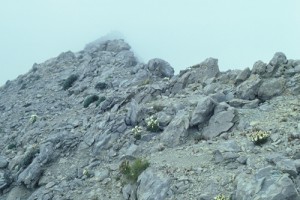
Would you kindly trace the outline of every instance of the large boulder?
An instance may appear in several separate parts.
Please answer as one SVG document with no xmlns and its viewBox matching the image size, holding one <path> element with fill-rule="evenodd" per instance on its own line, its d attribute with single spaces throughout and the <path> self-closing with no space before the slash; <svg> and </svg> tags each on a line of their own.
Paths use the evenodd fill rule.
<svg viewBox="0 0 300 200">
<path fill-rule="evenodd" d="M 239 84 L 246 80 L 251 74 L 251 72 L 249 68 L 247 66 L 247 68 L 240 72 L 236 78 L 235 83 L 235 84 Z"/>
<path fill-rule="evenodd" d="M 222 133 L 227 131 L 234 125 L 233 120 L 235 115 L 234 113 L 234 109 L 232 108 L 225 111 L 222 111 L 213 115 L 209 120 L 209 123 L 207 127 L 204 127 L 203 131 L 202 132 L 202 137 L 205 139 L 211 139 L 218 136 Z"/>
<path fill-rule="evenodd" d="M 191 72 L 186 72 L 188 73 L 185 73 L 181 75 L 177 79 L 173 84 L 172 91 L 171 89 L 172 93 L 177 94 L 180 90 L 184 89 L 187 85 L 189 77 L 191 74 Z"/>
<path fill-rule="evenodd" d="M 47 143 L 42 144 L 40 148 L 40 152 L 37 157 L 34 158 L 34 159 L 26 169 L 19 174 L 17 181 L 17 182 L 22 183 L 28 188 L 34 188 L 37 184 L 42 175 L 43 171 L 43 166 L 49 162 L 50 162 L 53 157 L 54 152 L 54 148 L 52 143 L 51 142 L 47 142 Z"/>
<path fill-rule="evenodd" d="M 267 66 L 267 64 L 260 60 L 258 61 L 256 61 L 253 66 L 252 70 L 252 74 L 255 74 L 262 75 L 266 72 Z"/>
<path fill-rule="evenodd" d="M 237 176 L 236 181 L 237 188 L 236 189 L 235 199 L 244 200 L 251 200 L 255 199 L 264 200 L 300 200 L 300 196 L 292 180 L 290 179 L 288 174 L 279 171 L 270 166 L 260 169 L 255 175 L 251 175 L 243 173 Z"/>
<path fill-rule="evenodd" d="M 169 63 L 161 59 L 157 58 L 149 60 L 149 61 L 147 65 L 148 70 L 153 73 L 153 74 L 158 76 L 162 78 L 167 77 L 171 78 L 174 74 L 174 70 Z"/>
<path fill-rule="evenodd" d="M 263 83 L 261 85 L 258 90 L 258 98 L 262 100 L 266 100 L 270 99 L 275 96 L 279 95 L 283 92 L 285 84 L 285 79 L 281 78 L 272 78 L 270 79 L 265 79 Z"/>
<path fill-rule="evenodd" d="M 187 134 L 187 130 L 189 127 L 189 117 L 188 113 L 183 110 L 179 110 L 176 115 L 170 123 L 166 128 L 162 134 L 162 139 L 164 143 L 168 146 L 175 146 L 184 142 L 185 141 L 181 141 L 186 138 Z"/>
<path fill-rule="evenodd" d="M 262 81 L 259 77 L 259 75 L 251 75 L 247 80 L 242 83 L 237 87 L 236 96 L 239 98 L 247 100 L 253 100 L 257 97 L 258 91 L 259 88 L 262 82 Z"/>
<path fill-rule="evenodd" d="M 0 155 L 0 170 L 2 168 L 6 168 L 8 164 L 8 163 L 7 159 L 3 156 Z"/>
<path fill-rule="evenodd" d="M 137 199 L 142 200 L 151 200 L 149 199 L 158 200 L 162 200 L 166 199 L 167 196 L 170 188 L 170 179 L 162 176 L 162 175 L 157 172 L 155 172 L 150 168 L 146 170 L 139 176 L 138 181 L 137 195 Z"/>
<path fill-rule="evenodd" d="M 270 61 L 269 64 L 272 66 L 277 66 L 282 65 L 287 63 L 288 61 L 284 53 L 280 52 L 276 52 L 273 57 Z"/>
<path fill-rule="evenodd" d="M 193 126 L 199 125 L 209 120 L 209 119 L 213 114 L 214 107 L 216 106 L 216 102 L 215 102 L 209 97 L 203 97 L 205 98 L 201 98 L 192 114 L 191 121 L 190 119 L 190 124 L 191 128 Z"/>
<path fill-rule="evenodd" d="M 189 83 L 202 82 L 203 82 L 208 79 L 215 77 L 220 73 L 218 65 L 218 59 L 212 58 L 208 58 L 199 64 L 192 66 L 193 72 L 191 76 L 189 78 Z"/>
<path fill-rule="evenodd" d="M 0 192 L 4 189 L 8 187 L 11 184 L 12 180 L 12 179 L 10 175 L 9 171 L 5 170 L 0 170 Z"/>
</svg>

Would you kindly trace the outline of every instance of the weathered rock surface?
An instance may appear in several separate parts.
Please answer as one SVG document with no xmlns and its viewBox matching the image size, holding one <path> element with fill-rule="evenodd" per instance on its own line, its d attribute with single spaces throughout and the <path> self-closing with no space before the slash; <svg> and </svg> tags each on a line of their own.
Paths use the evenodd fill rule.
<svg viewBox="0 0 300 200">
<path fill-rule="evenodd" d="M 195 199 L 210 200 L 221 194 L 234 200 L 272 199 L 276 200 L 291 199 L 299 199 L 300 173 L 300 111 L 299 97 L 300 93 L 300 61 L 289 59 L 282 53 L 276 53 L 270 62 L 256 61 L 251 69 L 219 71 L 218 60 L 210 57 L 199 64 L 184 69 L 178 75 L 174 75 L 174 70 L 167 61 L 156 58 L 146 63 L 140 63 L 125 40 L 109 40 L 97 41 L 87 45 L 84 50 L 74 53 L 70 51 L 62 53 L 56 57 L 39 64 L 34 64 L 31 70 L 0 87 L 0 199 L 76 199 L 127 200 L 150 199 Z M 147 160 L 151 166 L 136 177 L 137 181 L 128 183 L 121 172 L 120 165 L 124 160 L 132 162 L 138 157 Z M 260 130 L 271 134 L 264 143 L 257 145 L 250 140 L 250 135 Z M 97 100 L 84 107 L 85 102 L 93 95 Z M 151 126 L 156 127 L 156 131 L 151 130 Z"/>
<path fill-rule="evenodd" d="M 167 196 L 170 188 L 170 178 L 160 177 L 163 176 L 154 172 L 150 169 L 145 170 L 140 176 L 138 180 L 137 195 L 137 199 L 143 200 L 152 199 L 161 200 L 166 199 Z"/>
<path fill-rule="evenodd" d="M 214 107 L 216 106 L 216 103 L 209 97 L 203 97 L 205 98 L 201 98 L 193 112 L 190 122 L 190 126 L 200 125 L 208 120 L 212 116 Z"/>
<path fill-rule="evenodd" d="M 237 189 L 235 199 L 241 199 L 245 200 L 256 199 L 266 200 L 268 199 L 272 200 L 283 199 L 291 199 L 296 200 L 300 199 L 300 196 L 293 182 L 288 175 L 276 170 L 269 166 L 261 169 L 255 174 L 252 176 L 242 174 L 237 177 Z"/>
<path fill-rule="evenodd" d="M 161 59 L 155 58 L 157 59 L 152 59 L 147 63 L 149 71 L 158 76 L 162 78 L 166 77 L 171 78 L 174 74 L 174 70 L 170 65 L 169 63 Z"/>
</svg>

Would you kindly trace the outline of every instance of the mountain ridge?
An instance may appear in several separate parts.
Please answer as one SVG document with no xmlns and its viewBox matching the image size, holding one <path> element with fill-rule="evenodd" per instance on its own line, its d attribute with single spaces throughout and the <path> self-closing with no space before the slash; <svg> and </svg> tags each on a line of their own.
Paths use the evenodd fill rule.
<svg viewBox="0 0 300 200">
<path fill-rule="evenodd" d="M 29 72 L 0 87 L 0 108 L 2 116 L 0 120 L 0 133 L 2 137 L 0 144 L 0 199 L 180 199 L 195 199 L 208 200 L 223 194 L 232 199 L 300 199 L 299 190 L 299 174 L 300 165 L 299 148 L 299 127 L 300 60 L 287 59 L 283 53 L 277 52 L 268 64 L 257 60 L 251 69 L 220 71 L 217 58 L 209 58 L 174 75 L 174 70 L 168 62 L 158 58 L 151 59 L 146 63 L 140 63 L 133 53 L 129 44 L 120 39 L 97 42 L 89 44 L 83 50 L 76 53 L 69 51 L 39 64 L 34 64 Z M 125 160 L 132 160 L 142 158 L 149 161 L 149 167 L 139 175 L 137 181 L 133 183 L 124 182 L 119 166 Z M 260 131 L 271 133 L 266 144 L 256 145 L 250 138 L 251 134 Z M 149 130 L 149 122 L 152 116 L 152 124 L 157 125 L 156 130 Z M 140 128 L 139 139 L 134 132 L 135 127 Z"/>
</svg>

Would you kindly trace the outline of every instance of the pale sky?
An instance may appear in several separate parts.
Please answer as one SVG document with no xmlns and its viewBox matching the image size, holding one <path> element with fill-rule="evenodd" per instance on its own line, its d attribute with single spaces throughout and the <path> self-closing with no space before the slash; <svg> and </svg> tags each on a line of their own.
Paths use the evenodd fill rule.
<svg viewBox="0 0 300 200">
<path fill-rule="evenodd" d="M 34 63 L 40 63 L 50 58 L 58 56 L 62 52 L 70 50 L 74 52 L 82 50 L 86 44 L 115 31 L 120 32 L 131 46 L 133 51 L 146 63 L 152 58 L 161 58 L 169 62 L 174 67 L 176 74 L 180 70 L 200 62 L 209 57 L 218 58 L 220 70 L 252 68 L 254 62 L 258 60 L 269 62 L 276 51 L 283 51 L 289 59 L 300 59 L 300 0 L 171 0 L 24 0 L 0 0 L 0 86 L 8 80 L 13 80 L 19 75 L 28 72 Z"/>
</svg>

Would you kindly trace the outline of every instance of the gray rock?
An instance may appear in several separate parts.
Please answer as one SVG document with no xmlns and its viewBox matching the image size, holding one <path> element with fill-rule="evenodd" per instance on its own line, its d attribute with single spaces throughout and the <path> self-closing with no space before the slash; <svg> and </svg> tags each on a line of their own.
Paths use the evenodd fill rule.
<svg viewBox="0 0 300 200">
<path fill-rule="evenodd" d="M 298 193 L 292 180 L 288 176 L 287 174 L 283 174 L 279 171 L 275 170 L 271 167 L 267 167 L 259 170 L 254 176 L 248 175 L 243 173 L 237 176 L 236 181 L 237 186 L 236 190 L 235 199 L 251 200 L 255 199 L 266 200 L 281 200 L 285 199 L 298 200 L 300 199 L 299 193 Z"/>
<path fill-rule="evenodd" d="M 270 99 L 275 96 L 282 94 L 282 93 L 284 89 L 285 84 L 285 80 L 282 78 L 272 78 L 270 79 L 265 79 L 260 86 L 258 90 L 258 98 L 265 101 L 266 100 Z"/>
<path fill-rule="evenodd" d="M 130 104 L 130 106 L 127 113 L 125 120 L 125 122 L 127 125 L 131 125 L 133 126 L 137 125 L 137 124 L 140 120 L 140 116 L 141 110 L 139 106 L 135 100 L 133 99 Z"/>
<path fill-rule="evenodd" d="M 129 50 L 131 49 L 130 45 L 127 43 L 122 39 L 117 39 L 119 40 L 109 40 L 105 42 L 106 46 L 106 51 L 116 52 L 117 53 L 122 51 Z"/>
<path fill-rule="evenodd" d="M 155 172 L 150 168 L 148 168 L 139 176 L 138 181 L 137 195 L 137 199 L 142 200 L 151 200 L 149 199 L 158 200 L 162 200 L 166 199 L 170 186 L 170 179 L 162 176 L 162 175 L 157 172 Z"/>
<path fill-rule="evenodd" d="M 125 68 L 135 66 L 137 63 L 137 61 L 135 57 L 133 52 L 126 50 L 127 51 L 122 51 L 120 52 L 115 56 L 114 65 L 118 67 L 123 67 Z"/>
<path fill-rule="evenodd" d="M 42 175 L 43 170 L 42 167 L 41 163 L 38 162 L 37 158 L 35 158 L 31 164 L 20 174 L 19 174 L 17 182 L 19 183 L 23 183 L 27 188 L 31 189 L 35 188 L 38 182 Z"/>
<path fill-rule="evenodd" d="M 183 110 L 180 110 L 172 120 L 170 123 L 166 128 L 162 134 L 162 141 L 168 146 L 177 146 L 177 145 L 182 143 L 185 142 L 187 134 L 187 130 L 189 127 L 189 117 L 188 113 Z"/>
<path fill-rule="evenodd" d="M 205 122 L 210 118 L 213 113 L 213 110 L 216 105 L 216 103 L 209 97 L 204 97 L 202 98 L 201 98 L 192 114 L 192 116 L 190 122 L 190 126 L 195 126 L 201 124 Z"/>
<path fill-rule="evenodd" d="M 226 100 L 226 95 L 222 92 L 217 92 L 208 96 L 214 101 L 218 103 L 225 102 Z"/>
<path fill-rule="evenodd" d="M 110 146 L 108 146 L 109 144 L 110 139 L 111 141 L 111 134 L 108 134 L 104 133 L 100 135 L 99 136 L 99 137 L 94 140 L 96 140 L 95 144 L 93 148 L 93 153 L 96 155 L 100 153 L 102 151 L 100 150 L 106 149 Z"/>
<path fill-rule="evenodd" d="M 285 173 L 288 173 L 291 177 L 295 178 L 296 177 L 298 173 L 297 172 L 296 166 L 293 160 L 289 159 L 285 159 L 281 160 L 277 162 L 276 163 L 276 167 L 280 170 Z"/>
<path fill-rule="evenodd" d="M 161 77 L 162 78 L 167 77 L 171 78 L 174 74 L 174 70 L 169 63 L 161 59 L 157 58 L 149 60 L 149 61 L 147 65 L 148 66 L 148 70 L 157 76 Z"/>
<path fill-rule="evenodd" d="M 6 158 L 5 157 L 0 155 L 0 170 L 2 168 L 6 168 L 8 166 L 8 162 Z"/>
<path fill-rule="evenodd" d="M 136 193 L 137 188 L 136 184 L 127 184 L 122 188 L 122 192 L 124 200 L 137 200 Z"/>
<path fill-rule="evenodd" d="M 28 189 L 21 185 L 22 186 L 17 186 L 11 189 L 11 190 L 8 195 L 6 200 L 27 200 L 31 193 Z"/>
<path fill-rule="evenodd" d="M 247 100 L 253 100 L 256 98 L 258 91 L 259 88 L 262 82 L 258 75 L 251 75 L 247 80 L 242 83 L 237 87 L 236 96 L 239 98 Z"/>
<path fill-rule="evenodd" d="M 159 123 L 160 128 L 161 127 L 165 127 L 168 126 L 168 125 L 171 121 L 173 117 L 169 115 L 164 112 L 159 112 L 157 115 L 157 119 Z"/>
<path fill-rule="evenodd" d="M 4 189 L 8 187 L 11 184 L 12 180 L 10 174 L 10 172 L 5 170 L 0 170 L 0 192 Z"/>
<path fill-rule="evenodd" d="M 143 69 L 139 69 L 137 73 L 135 75 L 134 79 L 133 79 L 131 84 L 141 85 L 145 83 L 146 80 L 150 80 L 150 74 L 147 70 Z"/>
<path fill-rule="evenodd" d="M 276 52 L 271 60 L 269 64 L 272 66 L 277 66 L 282 65 L 287 63 L 288 61 L 284 53 L 280 52 Z"/>
<path fill-rule="evenodd" d="M 248 67 L 245 69 L 236 77 L 235 84 L 237 84 L 237 85 L 246 80 L 251 74 L 251 72 L 249 68 Z"/>
<path fill-rule="evenodd" d="M 241 151 L 241 148 L 235 140 L 227 140 L 229 141 L 225 141 L 221 143 L 220 144 L 218 148 L 221 152 L 233 152 L 237 153 Z"/>
<path fill-rule="evenodd" d="M 48 163 L 52 160 L 54 152 L 54 148 L 52 143 L 50 142 L 49 142 L 42 144 L 40 147 L 40 152 L 36 159 L 37 159 L 40 164 L 43 165 Z"/>
<path fill-rule="evenodd" d="M 176 80 L 173 84 L 171 92 L 175 94 L 176 94 L 187 86 L 189 77 L 191 74 L 192 73 L 188 72 L 186 73 L 185 73 Z"/>
<path fill-rule="evenodd" d="M 253 66 L 252 70 L 252 74 L 264 75 L 266 72 L 267 68 L 267 64 L 259 60 L 260 61 L 256 61 Z"/>
<path fill-rule="evenodd" d="M 107 169 L 103 169 L 105 170 L 97 171 L 95 173 L 95 177 L 97 181 L 102 181 L 107 178 L 109 177 L 110 171 Z"/>
<path fill-rule="evenodd" d="M 208 126 L 203 128 L 202 133 L 202 137 L 205 139 L 211 139 L 218 136 L 222 133 L 227 131 L 235 124 L 232 122 L 235 115 L 234 113 L 234 109 L 228 109 L 230 110 L 220 112 L 214 115 L 210 118 Z"/>
<path fill-rule="evenodd" d="M 199 64 L 192 66 L 193 72 L 189 78 L 189 83 L 195 83 L 200 81 L 202 82 L 206 80 L 207 79 L 215 77 L 220 73 L 218 65 L 218 59 L 212 58 L 208 58 Z"/>
<path fill-rule="evenodd" d="M 234 99 L 233 99 L 229 101 L 228 104 L 233 107 L 238 108 L 246 108 L 250 109 L 257 108 L 259 104 L 260 101 L 258 99 L 252 100 L 235 99 Z"/>
</svg>

